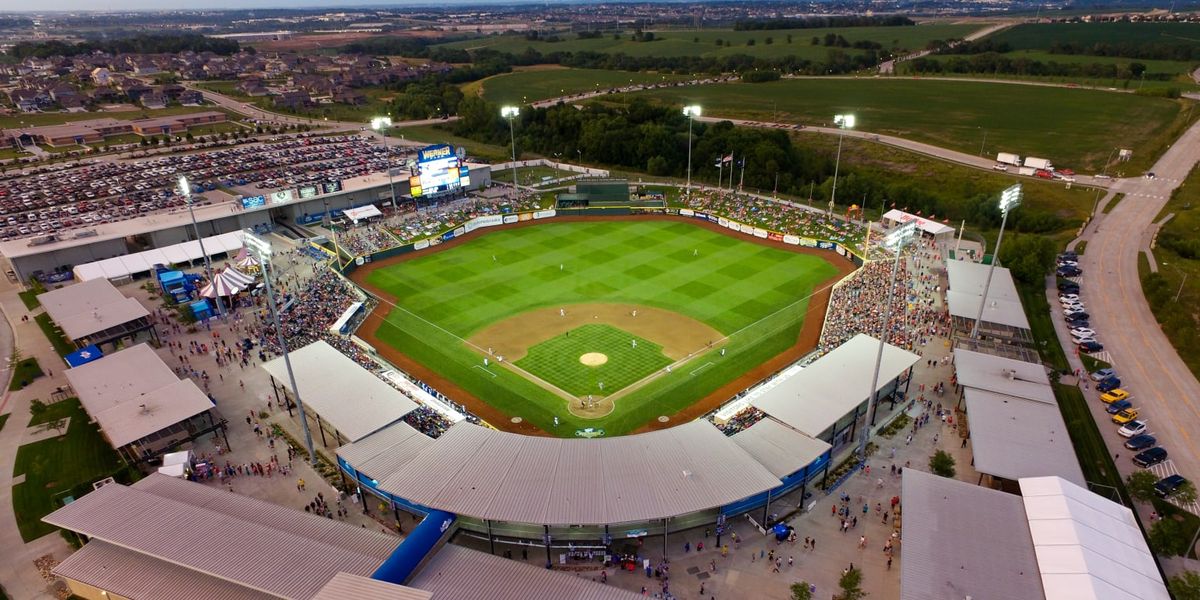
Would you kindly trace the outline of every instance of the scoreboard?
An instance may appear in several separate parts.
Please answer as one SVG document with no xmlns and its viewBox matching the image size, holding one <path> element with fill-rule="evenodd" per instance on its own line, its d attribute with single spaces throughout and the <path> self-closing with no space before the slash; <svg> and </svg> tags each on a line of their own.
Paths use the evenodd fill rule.
<svg viewBox="0 0 1200 600">
<path fill-rule="evenodd" d="M 451 145 L 442 145 L 429 146 L 418 152 L 417 173 L 409 179 L 410 193 L 414 198 L 441 194 L 455 191 L 469 184 L 469 173 L 460 156 Z"/>
</svg>

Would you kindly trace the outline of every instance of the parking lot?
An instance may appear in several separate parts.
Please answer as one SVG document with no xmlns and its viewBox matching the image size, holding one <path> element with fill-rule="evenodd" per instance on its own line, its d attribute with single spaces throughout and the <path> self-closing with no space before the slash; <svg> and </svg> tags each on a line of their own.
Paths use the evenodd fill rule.
<svg viewBox="0 0 1200 600">
<path fill-rule="evenodd" d="M 386 170 L 388 149 L 363 136 L 306 134 L 287 139 L 246 146 L 229 147 L 135 161 L 103 162 L 29 175 L 14 174 L 0 181 L 0 241 L 46 235 L 72 229 L 125 220 L 182 206 L 185 198 L 175 189 L 178 176 L 187 174 L 195 195 L 214 190 L 219 186 L 244 191 L 286 188 L 324 181 L 346 179 Z M 402 156 L 406 149 L 391 147 L 393 155 Z M 211 202 L 197 196 L 197 203 L 202 205 Z"/>
</svg>

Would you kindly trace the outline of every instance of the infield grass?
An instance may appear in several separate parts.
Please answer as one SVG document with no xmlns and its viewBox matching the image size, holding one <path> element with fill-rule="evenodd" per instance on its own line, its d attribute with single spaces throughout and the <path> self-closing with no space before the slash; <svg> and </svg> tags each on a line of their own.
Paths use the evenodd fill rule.
<svg viewBox="0 0 1200 600">
<path fill-rule="evenodd" d="M 804 318 L 823 318 L 821 314 L 807 315 L 808 298 L 817 285 L 837 275 L 837 268 L 819 257 L 756 244 L 678 221 L 598 221 L 548 224 L 491 232 L 456 247 L 376 270 L 367 277 L 366 283 L 396 297 L 396 304 L 377 334 L 378 338 L 445 377 L 509 416 L 517 416 L 547 431 L 570 437 L 576 428 L 601 427 L 611 436 L 626 433 L 661 415 L 671 415 L 795 344 Z M 465 342 L 475 332 L 491 324 L 538 308 L 570 306 L 585 303 L 625 303 L 673 311 L 708 325 L 727 336 L 725 357 L 716 349 L 698 348 L 690 361 L 617 400 L 614 411 L 601 419 L 580 419 L 566 411 L 566 400 L 509 369 L 480 369 L 483 352 Z M 626 333 L 616 345 L 630 344 Z M 556 415 L 562 423 L 557 429 L 552 424 Z"/>
<path fill-rule="evenodd" d="M 515 362 L 519 367 L 576 396 L 592 395 L 608 396 L 662 368 L 673 362 L 662 353 L 662 347 L 650 341 L 608 325 L 596 324 L 582 326 L 530 347 L 528 355 Z M 596 366 L 585 365 L 580 359 L 586 353 L 599 353 L 605 356 L 606 362 Z"/>
</svg>

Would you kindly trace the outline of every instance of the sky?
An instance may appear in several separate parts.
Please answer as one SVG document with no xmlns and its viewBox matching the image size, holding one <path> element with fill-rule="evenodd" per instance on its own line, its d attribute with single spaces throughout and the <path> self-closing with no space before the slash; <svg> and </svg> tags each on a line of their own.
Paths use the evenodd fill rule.
<svg viewBox="0 0 1200 600">
<path fill-rule="evenodd" d="M 370 5 L 374 6 L 469 4 L 495 4 L 510 3 L 503 0 L 41 0 L 33 3 L 28 0 L 0 0 L 0 12 L 104 10 L 162 10 L 211 8 L 215 9 L 292 8 L 305 8 L 335 6 L 342 7 Z"/>
</svg>

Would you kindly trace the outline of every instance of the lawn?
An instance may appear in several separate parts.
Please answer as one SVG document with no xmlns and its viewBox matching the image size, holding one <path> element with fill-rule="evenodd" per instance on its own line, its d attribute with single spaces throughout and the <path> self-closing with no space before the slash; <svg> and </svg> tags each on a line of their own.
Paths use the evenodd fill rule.
<svg viewBox="0 0 1200 600">
<path fill-rule="evenodd" d="M 1015 50 L 1048 50 L 1055 43 L 1090 44 L 1101 43 L 1190 45 L 1200 40 L 1195 23 L 1165 23 L 1104 22 L 1100 23 L 1076 23 L 1022 24 L 999 32 L 989 39 L 1007 43 Z"/>
<path fill-rule="evenodd" d="M 896 135 L 976 155 L 984 145 L 986 154 L 1004 151 L 1047 158 L 1062 167 L 1099 171 L 1114 147 L 1131 148 L 1138 164 L 1125 166 L 1130 172 L 1149 162 L 1172 142 L 1188 121 L 1200 117 L 1200 111 L 1186 111 L 1190 101 L 1155 98 L 1093 90 L 981 82 L 882 78 L 809 79 L 756 84 L 719 84 L 655 90 L 635 94 L 678 105 L 701 104 L 711 116 L 829 125 L 835 113 L 855 113 L 859 130 Z M 1096 126 L 1110 120 L 1121 114 L 1121 128 Z"/>
<path fill-rule="evenodd" d="M 37 295 L 45 292 L 44 288 L 40 290 L 35 289 L 25 290 L 18 292 L 18 295 L 26 309 L 33 310 L 40 306 L 40 302 L 37 298 Z"/>
<path fill-rule="evenodd" d="M 119 120 L 128 120 L 161 117 L 209 111 L 218 111 L 230 114 L 231 119 L 236 117 L 217 106 L 181 106 L 150 110 L 146 109 L 123 111 L 109 111 L 62 113 L 24 113 L 14 116 L 0 117 L 0 128 L 10 128 L 62 124 L 75 121 L 108 118 Z"/>
<path fill-rule="evenodd" d="M 511 156 L 510 147 L 483 143 L 453 135 L 452 133 L 437 126 L 412 126 L 394 128 L 389 131 L 389 135 L 432 144 L 444 143 L 467 148 L 468 160 L 488 162 L 500 162 L 509 160 Z"/>
<path fill-rule="evenodd" d="M 21 360 L 14 365 L 12 379 L 9 385 L 9 390 L 13 391 L 22 389 L 36 378 L 40 377 L 44 374 L 38 363 L 36 358 L 31 357 Z"/>
<path fill-rule="evenodd" d="M 650 341 L 608 325 L 594 325 L 588 324 L 531 347 L 527 355 L 514 363 L 524 370 L 576 396 L 593 395 L 602 396 L 611 394 L 665 367 L 673 361 L 662 354 L 662 347 Z M 580 357 L 592 353 L 603 354 L 606 358 L 605 363 L 594 366 L 585 365 Z"/>
<path fill-rule="evenodd" d="M 486 49 L 519 54 L 531 48 L 543 54 L 558 52 L 593 52 L 641 57 L 646 56 L 671 57 L 685 56 L 722 57 L 741 54 L 764 58 L 779 58 L 790 56 L 817 61 L 824 61 L 832 48 L 811 42 L 814 37 L 822 39 L 829 34 L 840 35 L 850 42 L 867 41 L 877 42 L 887 50 L 911 50 L 924 48 L 930 41 L 964 37 L 981 26 L 950 24 L 930 24 L 904 27 L 857 27 L 756 31 L 735 31 L 728 29 L 681 30 L 655 31 L 656 41 L 635 43 L 631 38 L 633 32 L 623 32 L 615 40 L 611 34 L 594 39 L 577 39 L 574 34 L 561 33 L 562 42 L 528 41 L 521 35 L 508 35 L 479 38 L 443 44 L 444 48 Z M 858 54 L 863 51 L 844 47 L 847 54 Z"/>
<path fill-rule="evenodd" d="M 568 171 L 558 170 L 550 167 L 536 166 L 531 167 L 523 167 L 518 170 L 517 176 L 522 185 L 532 185 L 540 183 L 543 177 L 549 177 L 553 179 L 562 176 L 574 174 Z M 492 182 L 512 183 L 512 169 L 502 169 L 492 172 Z"/>
<path fill-rule="evenodd" d="M 35 321 L 51 343 L 57 353 L 61 356 L 65 356 L 77 350 L 65 337 L 61 329 L 53 322 L 48 314 L 42 313 L 34 317 Z"/>
<path fill-rule="evenodd" d="M 1143 287 L 1152 310 L 1166 335 L 1176 349 L 1180 357 L 1196 375 L 1200 378 L 1200 319 L 1193 308 L 1200 305 L 1200 257 L 1196 253 L 1197 245 L 1196 240 L 1200 232 L 1200 168 L 1194 168 L 1163 209 L 1156 221 L 1173 212 L 1174 216 L 1160 231 L 1154 253 L 1159 265 L 1158 275 L 1143 275 Z"/>
<path fill-rule="evenodd" d="M 816 285 L 836 275 L 836 268 L 818 257 L 757 245 L 682 222 L 662 221 L 549 223 L 535 227 L 496 231 L 446 251 L 430 254 L 370 273 L 366 283 L 397 297 L 397 304 L 378 333 L 379 338 L 505 412 L 550 432 L 555 415 L 568 426 L 558 430 L 569 436 L 574 428 L 602 427 L 611 435 L 625 434 L 660 415 L 670 415 L 794 344 L 807 309 L 807 298 Z M 624 303 L 668 310 L 704 323 L 731 338 L 725 345 L 727 356 L 716 358 L 717 350 L 701 351 L 690 360 L 699 368 L 681 367 L 624 397 L 608 417 L 592 420 L 579 419 L 564 411 L 564 400 L 507 369 L 480 369 L 482 357 L 462 341 L 481 329 L 506 318 L 540 308 L 569 307 L 582 303 Z"/>
<path fill-rule="evenodd" d="M 471 85 L 475 89 L 481 86 L 484 98 L 495 103 L 527 103 L 567 95 L 593 91 L 600 91 L 632 84 L 648 84 L 687 80 L 687 76 L 668 74 L 587 69 L 551 68 L 519 71 L 493 76 Z M 463 91 L 469 91 L 465 85 Z"/>
<path fill-rule="evenodd" d="M 100 434 L 96 425 L 89 422 L 89 418 L 77 399 L 68 399 L 51 405 L 47 413 L 71 418 L 66 435 L 20 446 L 15 459 L 14 476 L 25 474 L 25 481 L 13 487 L 13 508 L 22 538 L 27 542 L 53 532 L 55 528 L 39 520 L 59 507 L 62 495 L 77 495 L 89 490 L 92 482 L 112 474 L 121 466 L 116 454 Z"/>
</svg>

